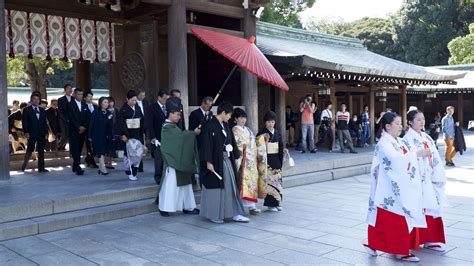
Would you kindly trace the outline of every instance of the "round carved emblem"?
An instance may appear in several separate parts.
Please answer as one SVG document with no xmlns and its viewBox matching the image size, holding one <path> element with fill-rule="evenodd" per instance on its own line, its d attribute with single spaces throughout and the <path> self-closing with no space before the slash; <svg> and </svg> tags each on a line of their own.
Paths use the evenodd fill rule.
<svg viewBox="0 0 474 266">
<path fill-rule="evenodd" d="M 120 71 L 120 75 L 121 81 L 123 85 L 126 89 L 135 89 L 140 87 L 144 84 L 146 70 L 145 69 L 145 63 L 141 55 L 137 53 L 133 53 L 126 55 L 122 63 Z"/>
</svg>

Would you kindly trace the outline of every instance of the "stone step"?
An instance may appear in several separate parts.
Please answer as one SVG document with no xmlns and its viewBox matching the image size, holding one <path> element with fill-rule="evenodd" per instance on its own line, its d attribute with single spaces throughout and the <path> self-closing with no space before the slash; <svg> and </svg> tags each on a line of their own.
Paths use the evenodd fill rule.
<svg viewBox="0 0 474 266">
<path fill-rule="evenodd" d="M 73 211 L 122 203 L 147 199 L 152 199 L 156 197 L 157 190 L 156 186 L 147 186 L 144 187 L 113 191 L 107 191 L 95 194 L 59 199 L 55 199 L 40 201 L 28 202 L 5 206 L 0 206 L 0 223 L 26 219 L 42 216 L 58 214 Z"/>
<path fill-rule="evenodd" d="M 0 241 L 10 239 L 17 238 L 66 229 L 85 225 L 98 223 L 106 221 L 124 218 L 157 211 L 157 205 L 153 204 L 153 200 L 149 199 L 144 200 L 135 201 L 112 205 L 58 214 L 42 216 L 34 218 L 0 224 Z"/>
<path fill-rule="evenodd" d="M 322 171 L 307 173 L 300 174 L 287 176 L 287 175 L 284 176 L 283 181 L 284 188 L 313 184 L 314 183 L 324 182 L 353 176 L 358 175 L 366 174 L 370 173 L 370 164 L 363 164 L 359 165 L 347 167 L 332 169 Z"/>
</svg>

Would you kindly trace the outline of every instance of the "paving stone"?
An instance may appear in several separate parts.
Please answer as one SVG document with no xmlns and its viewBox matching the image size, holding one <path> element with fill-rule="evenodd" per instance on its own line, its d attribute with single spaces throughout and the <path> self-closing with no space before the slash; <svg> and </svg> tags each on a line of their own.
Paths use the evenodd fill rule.
<svg viewBox="0 0 474 266">
<path fill-rule="evenodd" d="M 242 224 L 240 225 L 244 226 L 248 226 L 275 233 L 278 234 L 290 236 L 303 239 L 309 240 L 327 234 L 322 232 L 293 226 L 274 223 L 272 222 L 266 222 L 261 221 L 257 222 Z"/>
<path fill-rule="evenodd" d="M 322 223 L 316 223 L 306 227 L 304 227 L 311 230 L 315 230 L 326 233 L 349 237 L 357 239 L 363 239 L 367 237 L 367 226 L 365 226 L 365 230 L 360 229 L 356 228 L 349 228 L 342 226 L 332 224 Z"/>
<path fill-rule="evenodd" d="M 24 257 L 5 247 L 1 245 L 0 246 L 0 265 L 19 265 L 23 266 L 23 265 L 27 266 L 32 265 L 37 265 L 37 264 L 30 260 Z"/>
<path fill-rule="evenodd" d="M 470 231 L 474 231 L 474 223 L 461 222 L 457 222 L 453 224 L 448 227 L 459 229 Z M 443 221 L 444 223 L 444 220 Z"/>
<path fill-rule="evenodd" d="M 40 201 L 34 202 L 34 201 L 22 204 L 9 205 L 5 206 L 0 206 L 0 223 L 25 219 L 33 217 L 48 215 L 53 213 L 53 205 L 52 201 L 46 201 L 42 200 L 44 201 Z"/>
<path fill-rule="evenodd" d="M 0 223 L 0 241 L 10 239 L 28 236 L 34 235 L 38 234 L 38 225 L 35 221 L 29 220 L 23 220 L 19 221 L 9 222 L 4 223 Z"/>
<path fill-rule="evenodd" d="M 234 224 L 229 223 L 227 224 L 219 225 L 209 228 L 211 230 L 235 236 L 252 240 L 260 240 L 269 238 L 275 236 L 275 233 L 270 233 L 270 232 L 252 228 L 244 228 L 241 226 Z"/>
<path fill-rule="evenodd" d="M 285 264 L 292 265 L 348 265 L 348 264 L 312 255 L 305 253 L 300 252 L 291 250 L 282 250 L 269 254 L 265 255 L 264 258 L 270 259 L 281 262 Z"/>
<path fill-rule="evenodd" d="M 2 242 L 2 245 L 25 257 L 30 258 L 37 255 L 42 255 L 62 250 L 57 246 L 52 244 L 49 242 L 34 236 L 27 237 L 18 239 L 10 240 Z"/>
<path fill-rule="evenodd" d="M 362 246 L 363 240 L 364 239 L 357 239 L 343 236 L 335 235 L 331 235 L 330 234 L 316 238 L 311 241 L 313 241 L 338 247 L 349 249 L 362 252 L 365 252 L 365 248 Z"/>
<path fill-rule="evenodd" d="M 444 254 L 442 255 L 444 256 L 461 260 L 472 262 L 474 262 L 474 254 L 473 250 L 466 249 L 464 248 L 459 247 L 447 252 Z"/>
<path fill-rule="evenodd" d="M 116 250 L 116 249 L 109 245 L 103 245 L 102 243 L 87 239 L 73 239 L 69 238 L 67 239 L 63 239 L 52 242 L 64 249 L 80 256 L 85 257 L 91 256 L 100 253 L 105 253 L 110 252 Z"/>
<path fill-rule="evenodd" d="M 266 265 L 284 265 L 280 261 L 269 258 L 263 258 L 235 250 L 229 249 L 224 249 L 224 250 L 208 255 L 204 256 L 203 258 L 211 260 L 221 264 L 228 265 L 253 265 L 257 266 Z"/>
<path fill-rule="evenodd" d="M 380 256 L 374 257 L 366 253 L 361 252 L 348 249 L 340 248 L 322 255 L 322 257 L 337 261 L 355 265 L 397 265 L 400 263 L 394 259 L 389 258 Z"/>
<path fill-rule="evenodd" d="M 449 228 L 445 228 L 445 233 L 446 235 L 458 237 L 463 238 L 473 239 L 473 232 L 469 230 L 457 229 L 458 228 L 447 227 Z"/>
<path fill-rule="evenodd" d="M 126 252 L 120 251 L 113 251 L 105 253 L 97 253 L 94 255 L 90 255 L 86 258 L 98 264 L 106 266 L 127 265 L 160 265 L 150 261 L 130 254 Z"/>
<path fill-rule="evenodd" d="M 66 265 L 70 266 L 79 265 L 77 266 L 88 265 L 98 265 L 93 262 L 71 253 L 63 250 L 59 251 L 31 257 L 31 260 L 41 265 L 48 265 L 55 266 L 53 265 L 62 266 Z"/>
<path fill-rule="evenodd" d="M 326 245 L 316 242 L 293 237 L 287 236 L 278 235 L 273 237 L 264 239 L 259 241 L 285 249 L 290 249 L 295 251 L 307 253 L 313 255 L 319 256 L 337 249 L 337 247 Z"/>
<path fill-rule="evenodd" d="M 181 236 L 174 236 L 176 237 L 171 237 L 161 240 L 162 245 L 170 248 L 178 250 L 185 253 L 200 257 L 219 252 L 225 249 L 224 247 L 202 241 L 199 241 L 194 239 L 188 238 Z"/>
</svg>

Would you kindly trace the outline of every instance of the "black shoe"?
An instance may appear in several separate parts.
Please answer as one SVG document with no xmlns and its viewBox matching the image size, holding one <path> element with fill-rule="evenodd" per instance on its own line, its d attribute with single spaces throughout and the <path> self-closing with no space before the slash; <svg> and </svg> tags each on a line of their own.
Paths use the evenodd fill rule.
<svg viewBox="0 0 474 266">
<path fill-rule="evenodd" d="M 453 162 L 449 162 L 449 166 L 455 167 L 455 164 Z"/>
<path fill-rule="evenodd" d="M 344 151 L 345 150 L 341 149 L 341 153 L 344 153 Z"/>
<path fill-rule="evenodd" d="M 357 154 L 358 152 L 354 150 L 351 150 L 350 153 Z"/>
<path fill-rule="evenodd" d="M 110 173 L 106 172 L 108 173 L 104 172 L 100 171 L 102 170 L 98 170 L 98 174 L 101 175 L 107 175 Z"/>
<path fill-rule="evenodd" d="M 80 169 L 76 170 L 75 174 L 76 172 L 76 175 L 83 175 L 84 173 L 85 172 L 81 169 L 82 170 L 78 170 Z"/>
<path fill-rule="evenodd" d="M 138 172 L 144 172 L 144 170 L 142 169 L 138 169 Z"/>
<path fill-rule="evenodd" d="M 190 211 L 188 210 L 183 210 L 184 215 L 185 214 L 196 215 L 200 213 L 200 210 L 196 208 Z"/>
<path fill-rule="evenodd" d="M 25 172 L 26 169 L 26 165 L 22 165 L 21 170 L 23 172 Z"/>
<path fill-rule="evenodd" d="M 107 170 L 108 169 L 114 170 L 116 168 L 112 166 L 106 166 Z"/>
<path fill-rule="evenodd" d="M 318 150 L 316 148 L 312 150 L 311 149 L 310 153 L 314 153 L 313 154 L 317 152 Z"/>
<path fill-rule="evenodd" d="M 45 169 L 39 169 L 38 172 L 45 172 L 43 173 L 51 172 L 49 170 Z"/>
<path fill-rule="evenodd" d="M 301 151 L 302 154 L 307 152 L 304 150 Z"/>
<path fill-rule="evenodd" d="M 170 216 L 169 212 L 161 211 L 160 209 L 159 213 L 160 211 L 161 216 L 166 217 L 170 217 Z"/>
</svg>

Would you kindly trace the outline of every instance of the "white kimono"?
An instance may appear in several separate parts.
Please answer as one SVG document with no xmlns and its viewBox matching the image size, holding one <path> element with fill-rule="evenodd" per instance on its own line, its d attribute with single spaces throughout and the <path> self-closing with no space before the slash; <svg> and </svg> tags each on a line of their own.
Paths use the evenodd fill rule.
<svg viewBox="0 0 474 266">
<path fill-rule="evenodd" d="M 384 131 L 375 149 L 371 170 L 371 178 L 372 180 L 367 219 L 367 223 L 372 226 L 376 225 L 377 208 L 382 208 L 388 211 L 405 217 L 408 227 L 409 233 L 414 227 L 423 228 L 427 227 L 422 204 L 422 198 L 421 179 L 419 173 L 416 155 L 414 152 L 410 152 L 405 141 L 400 138 L 395 138 Z"/>
<path fill-rule="evenodd" d="M 413 152 L 427 148 L 431 150 L 433 154 L 432 156 L 422 158 L 418 156 L 418 166 L 420 173 L 422 183 L 423 207 L 425 210 L 425 214 L 432 216 L 435 218 L 442 216 L 442 207 L 446 206 L 447 202 L 445 194 L 446 175 L 444 167 L 438 151 L 434 142 L 430 136 L 423 132 L 420 134 L 410 128 L 403 139 L 407 141 L 409 145 L 408 148 Z"/>
</svg>

